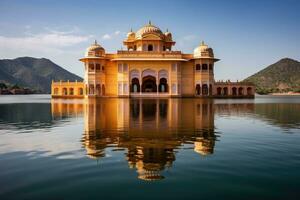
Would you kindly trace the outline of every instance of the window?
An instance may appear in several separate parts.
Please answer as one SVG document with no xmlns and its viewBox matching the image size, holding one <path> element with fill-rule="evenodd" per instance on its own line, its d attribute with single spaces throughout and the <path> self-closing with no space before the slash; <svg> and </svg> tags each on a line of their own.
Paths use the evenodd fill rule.
<svg viewBox="0 0 300 200">
<path fill-rule="evenodd" d="M 166 51 L 166 47 L 164 45 L 163 47 L 163 51 Z"/>
<path fill-rule="evenodd" d="M 89 66 L 89 71 L 94 71 L 94 64 L 90 63 Z"/>
<path fill-rule="evenodd" d="M 128 87 L 126 83 L 123 85 L 123 90 L 124 94 L 127 94 L 128 92 Z"/>
<path fill-rule="evenodd" d="M 104 65 L 103 67 L 102 65 L 102 71 L 106 70 L 105 69 Z"/>
<path fill-rule="evenodd" d="M 118 94 L 121 94 L 122 92 L 122 83 L 118 83 Z"/>
<path fill-rule="evenodd" d="M 153 45 L 151 44 L 149 45 L 148 46 L 148 51 L 153 51 Z"/>
<path fill-rule="evenodd" d="M 201 65 L 200 64 L 196 64 L 196 71 L 200 71 L 201 69 Z"/>
<path fill-rule="evenodd" d="M 100 63 L 99 65 L 97 62 L 96 67 L 96 71 L 100 71 L 101 69 Z"/>
<path fill-rule="evenodd" d="M 174 73 L 177 69 L 177 63 L 173 63 L 172 66 L 172 70 Z"/>
<path fill-rule="evenodd" d="M 123 69 L 123 67 L 121 63 L 119 63 L 118 66 L 118 72 L 121 73 L 122 73 Z"/>
<path fill-rule="evenodd" d="M 202 70 L 207 70 L 208 69 L 208 65 L 207 64 L 203 64 L 202 66 Z"/>
<path fill-rule="evenodd" d="M 128 68 L 128 67 L 127 63 L 124 63 L 123 66 L 123 72 L 127 72 Z"/>
</svg>

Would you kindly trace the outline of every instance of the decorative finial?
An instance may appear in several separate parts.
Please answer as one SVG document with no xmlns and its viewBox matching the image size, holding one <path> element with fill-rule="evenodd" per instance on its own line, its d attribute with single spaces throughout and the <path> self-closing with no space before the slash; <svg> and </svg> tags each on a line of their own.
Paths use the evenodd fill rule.
<svg viewBox="0 0 300 200">
<path fill-rule="evenodd" d="M 132 28 L 131 27 L 130 32 L 133 32 Z"/>
<path fill-rule="evenodd" d="M 149 25 L 151 25 L 151 20 L 149 20 Z"/>
<path fill-rule="evenodd" d="M 201 45 L 205 45 L 204 41 L 202 39 Z"/>
<path fill-rule="evenodd" d="M 95 40 L 94 44 L 97 45 L 97 40 Z"/>
<path fill-rule="evenodd" d="M 169 32 L 167 27 L 166 32 Z"/>
</svg>

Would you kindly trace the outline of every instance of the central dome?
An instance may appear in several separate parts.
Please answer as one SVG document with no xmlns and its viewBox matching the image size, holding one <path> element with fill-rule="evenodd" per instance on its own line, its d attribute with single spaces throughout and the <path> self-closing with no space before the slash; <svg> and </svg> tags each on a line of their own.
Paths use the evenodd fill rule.
<svg viewBox="0 0 300 200">
<path fill-rule="evenodd" d="M 164 35 L 160 29 L 160 28 L 157 27 L 151 24 L 151 22 L 148 22 L 150 23 L 146 25 L 139 29 L 136 33 L 136 39 L 140 39 L 143 38 L 144 35 L 149 34 L 153 34 L 158 35 L 161 39 L 162 37 L 163 39 Z"/>
</svg>

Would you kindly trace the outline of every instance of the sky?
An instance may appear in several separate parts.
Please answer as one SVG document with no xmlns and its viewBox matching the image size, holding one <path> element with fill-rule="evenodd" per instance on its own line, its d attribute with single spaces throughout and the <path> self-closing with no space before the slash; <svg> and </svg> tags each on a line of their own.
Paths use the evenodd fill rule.
<svg viewBox="0 0 300 200">
<path fill-rule="evenodd" d="M 271 64 L 285 57 L 300 60 L 300 0 L 254 0 L 250 1 L 234 0 L 223 1 L 219 0 L 171 0 L 128 0 L 120 1 L 114 0 L 98 1 L 94 0 L 78 1 L 45 0 L 41 1 L 33 0 L 20 1 L 10 0 L 0 0 L 0 59 L 9 59 L 26 56 L 49 59 L 68 70 L 83 77 L 83 65 L 78 59 L 82 58 L 87 47 L 96 39 L 101 46 L 109 53 L 113 53 L 121 49 L 125 49 L 122 42 L 131 28 L 136 31 L 150 21 L 164 32 L 168 29 L 172 34 L 176 44 L 173 50 L 180 50 L 185 53 L 192 53 L 202 40 L 214 49 L 215 56 L 221 60 L 215 64 L 215 80 L 241 80 Z"/>
</svg>

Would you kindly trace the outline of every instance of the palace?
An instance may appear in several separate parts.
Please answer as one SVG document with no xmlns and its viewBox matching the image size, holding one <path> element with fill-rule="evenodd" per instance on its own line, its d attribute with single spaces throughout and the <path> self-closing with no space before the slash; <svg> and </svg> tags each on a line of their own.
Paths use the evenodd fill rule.
<svg viewBox="0 0 300 200">
<path fill-rule="evenodd" d="M 255 87 L 252 83 L 226 81 L 226 82 L 215 81 L 214 76 L 215 64 L 219 59 L 214 57 L 213 49 L 203 42 L 194 50 L 193 54 L 186 54 L 180 51 L 173 51 L 172 48 L 175 44 L 172 38 L 172 34 L 167 30 L 164 34 L 161 29 L 149 23 L 141 28 L 136 32 L 130 31 L 123 43 L 128 50 L 119 50 L 114 54 L 105 52 L 105 49 L 96 42 L 87 48 L 84 58 L 79 59 L 84 63 L 85 73 L 83 82 L 65 82 L 61 81 L 52 83 L 51 91 L 52 97 L 70 98 L 97 97 L 222 97 L 253 98 L 255 93 Z"/>
</svg>

